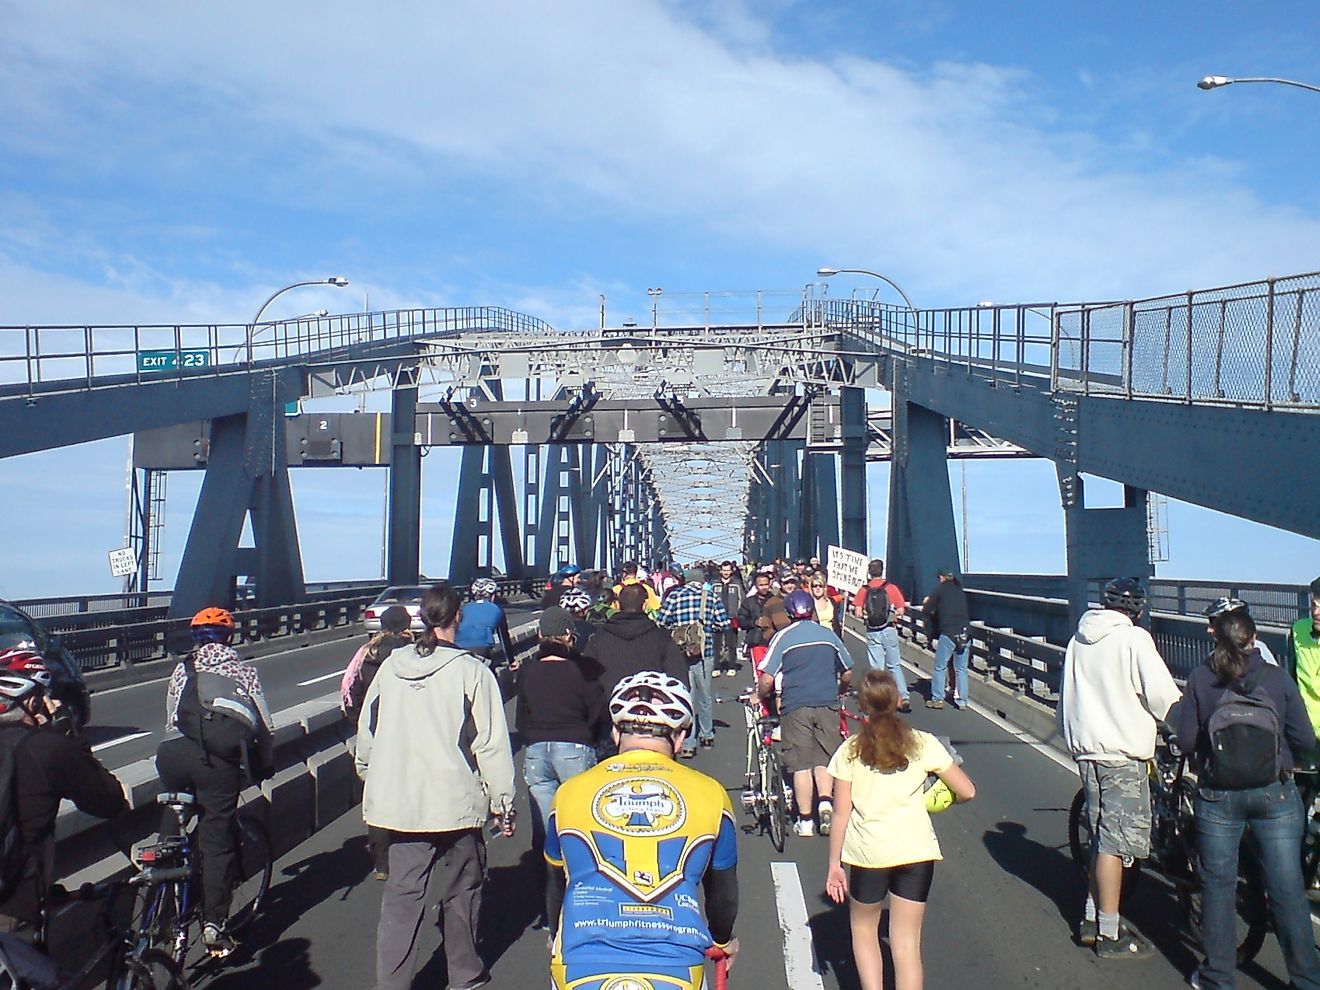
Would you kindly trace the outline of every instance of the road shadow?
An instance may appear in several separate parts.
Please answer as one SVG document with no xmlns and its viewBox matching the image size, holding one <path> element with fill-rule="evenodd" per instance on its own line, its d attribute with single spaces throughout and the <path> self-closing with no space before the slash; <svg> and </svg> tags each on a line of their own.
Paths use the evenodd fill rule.
<svg viewBox="0 0 1320 990">
<path fill-rule="evenodd" d="M 817 910 L 808 920 L 817 961 L 822 973 L 832 973 L 840 990 L 862 990 L 852 950 L 851 931 L 847 904 L 837 905 L 823 894 L 818 894 L 808 910 L 814 906 Z M 884 964 L 884 990 L 895 990 L 895 976 L 892 957 L 887 940 L 889 913 L 887 907 L 882 913 L 877 934 Z"/>
<path fill-rule="evenodd" d="M 478 951 L 488 971 L 542 918 L 545 899 L 545 860 L 536 850 L 528 849 L 522 853 L 516 864 L 490 868 L 482 890 L 481 912 L 478 923 Z M 428 916 L 441 930 L 440 945 L 419 970 L 413 982 L 416 987 L 442 987 L 448 984 L 447 960 L 443 945 L 442 913 L 438 906 L 430 909 Z"/>
<path fill-rule="evenodd" d="M 309 942 L 306 938 L 284 938 L 285 933 L 305 916 L 313 907 L 333 898 L 343 901 L 371 873 L 372 863 L 364 834 L 344 841 L 338 848 L 320 852 L 277 869 L 270 890 L 260 913 L 241 937 L 237 951 L 225 964 L 224 970 L 205 982 L 206 987 L 237 990 L 261 986 L 278 986 L 280 990 L 305 990 L 336 982 L 329 978 L 325 980 L 312 969 Z"/>
</svg>

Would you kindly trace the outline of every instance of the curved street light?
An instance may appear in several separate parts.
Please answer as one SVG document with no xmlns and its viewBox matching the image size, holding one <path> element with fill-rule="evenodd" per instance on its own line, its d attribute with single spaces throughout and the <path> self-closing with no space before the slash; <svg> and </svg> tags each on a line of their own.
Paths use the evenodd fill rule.
<svg viewBox="0 0 1320 990">
<path fill-rule="evenodd" d="M 908 308 L 915 312 L 916 308 L 912 301 L 903 289 L 891 279 L 883 274 L 875 271 L 857 268 L 850 268 L 838 269 L 827 267 L 822 267 L 817 270 L 818 277 L 828 278 L 838 274 L 860 274 L 870 276 L 882 280 L 893 288 L 904 300 Z"/>
<path fill-rule="evenodd" d="M 285 286 L 272 293 L 261 305 L 247 328 L 246 343 L 248 362 L 251 362 L 251 347 L 256 328 L 265 309 L 280 295 L 295 288 L 311 285 L 329 285 L 341 288 L 346 287 L 349 283 L 349 279 L 343 276 L 332 276 L 325 278 L 299 281 Z"/>
<path fill-rule="evenodd" d="M 1273 77 L 1244 77 L 1234 78 L 1222 76 L 1206 76 L 1197 82 L 1198 88 L 1206 91 L 1231 85 L 1235 83 L 1271 83 L 1291 86 L 1315 92 L 1320 93 L 1320 86 L 1288 79 Z"/>
</svg>

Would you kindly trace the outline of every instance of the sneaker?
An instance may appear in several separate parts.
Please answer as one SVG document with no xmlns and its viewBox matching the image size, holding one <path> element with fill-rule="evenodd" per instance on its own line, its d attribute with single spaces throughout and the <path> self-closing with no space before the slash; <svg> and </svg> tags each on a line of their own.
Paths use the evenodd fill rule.
<svg viewBox="0 0 1320 990">
<path fill-rule="evenodd" d="M 823 836 L 829 836 L 832 823 L 832 816 L 833 810 L 831 801 L 824 800 L 820 804 L 818 810 L 819 830 L 819 834 Z"/>
<path fill-rule="evenodd" d="M 712 678 L 724 676 L 724 670 L 713 670 L 712 673 Z"/>
<path fill-rule="evenodd" d="M 233 938 L 225 932 L 223 926 L 214 922 L 208 922 L 203 927 L 202 940 L 207 953 L 213 958 L 222 959 L 232 954 L 236 948 L 236 944 Z"/>
<path fill-rule="evenodd" d="M 477 990 L 477 988 L 483 987 L 490 983 L 491 978 L 488 972 L 484 972 L 472 981 L 462 984 L 454 985 L 450 984 L 448 990 Z"/>
<path fill-rule="evenodd" d="M 695 746 L 691 748 L 685 747 L 680 750 L 678 754 L 680 758 L 690 760 L 695 758 L 696 752 Z"/>
<path fill-rule="evenodd" d="M 909 700 L 905 698 L 900 703 L 897 709 L 898 712 L 903 713 L 912 713 L 912 708 Z"/>
<path fill-rule="evenodd" d="M 1120 929 L 1119 938 L 1110 939 L 1098 934 L 1094 944 L 1094 951 L 1097 957 L 1103 959 L 1135 959 L 1146 958 L 1153 954 L 1153 948 L 1144 938 L 1135 932 Z"/>
<path fill-rule="evenodd" d="M 925 707 L 929 709 L 942 709 L 946 706 L 944 700 L 933 699 L 925 701 Z"/>
<path fill-rule="evenodd" d="M 800 837 L 813 837 L 815 834 L 815 827 L 813 822 L 809 819 L 798 819 L 794 827 L 795 834 Z"/>
<path fill-rule="evenodd" d="M 953 700 L 952 705 L 955 710 L 961 711 L 966 709 L 969 704 L 965 701 L 955 697 Z"/>
<path fill-rule="evenodd" d="M 373 874 L 374 879 L 378 881 L 387 881 L 389 878 L 389 874 L 387 870 L 376 869 Z"/>
<path fill-rule="evenodd" d="M 700 739 L 700 744 L 701 748 L 713 748 L 715 744 L 714 736 Z"/>
<path fill-rule="evenodd" d="M 1201 990 L 1200 969 L 1200 964 L 1187 975 L 1187 982 L 1191 990 Z"/>
</svg>

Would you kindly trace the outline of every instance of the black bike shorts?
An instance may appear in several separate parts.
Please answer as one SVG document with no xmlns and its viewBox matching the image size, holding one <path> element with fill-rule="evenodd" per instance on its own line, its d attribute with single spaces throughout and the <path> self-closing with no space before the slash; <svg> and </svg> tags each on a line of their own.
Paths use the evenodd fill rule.
<svg viewBox="0 0 1320 990">
<path fill-rule="evenodd" d="M 890 893 L 907 900 L 922 903 L 927 901 L 933 880 L 935 862 L 930 860 L 886 868 L 867 868 L 849 865 L 849 898 L 864 904 L 879 904 Z"/>
</svg>

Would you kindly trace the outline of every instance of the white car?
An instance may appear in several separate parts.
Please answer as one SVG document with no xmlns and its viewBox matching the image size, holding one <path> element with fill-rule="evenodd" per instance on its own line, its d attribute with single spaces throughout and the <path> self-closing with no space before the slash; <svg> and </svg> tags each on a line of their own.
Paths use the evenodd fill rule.
<svg viewBox="0 0 1320 990">
<path fill-rule="evenodd" d="M 406 608 L 411 618 L 410 628 L 414 632 L 423 632 L 425 627 L 420 617 L 420 600 L 423 594 L 431 585 L 392 586 L 385 589 L 366 609 L 364 615 L 364 626 L 367 633 L 372 634 L 381 631 L 381 617 L 387 608 L 396 605 Z"/>
</svg>

